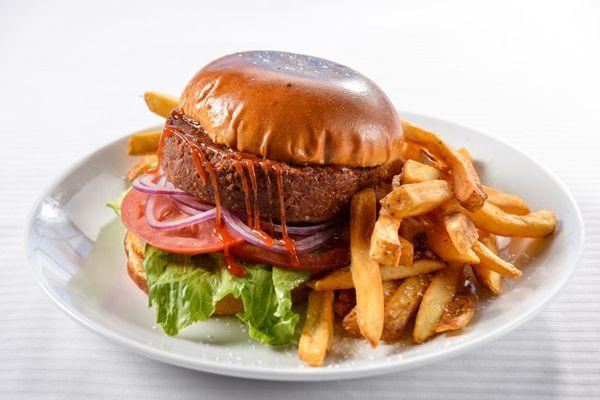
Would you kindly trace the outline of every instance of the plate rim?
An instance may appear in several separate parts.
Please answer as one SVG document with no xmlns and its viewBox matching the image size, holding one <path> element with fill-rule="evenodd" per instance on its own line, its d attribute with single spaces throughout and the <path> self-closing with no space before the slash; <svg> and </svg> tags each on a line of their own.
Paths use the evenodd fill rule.
<svg viewBox="0 0 600 400">
<path fill-rule="evenodd" d="M 576 228 L 581 239 L 577 244 L 573 261 L 569 263 L 562 278 L 554 285 L 554 289 L 541 299 L 538 305 L 510 323 L 450 348 L 440 350 L 411 360 L 399 359 L 380 364 L 369 364 L 349 369 L 338 370 L 334 368 L 299 368 L 293 371 L 260 366 L 246 367 L 233 364 L 225 364 L 168 352 L 142 343 L 115 332 L 70 309 L 48 288 L 37 274 L 29 239 L 33 225 L 33 218 L 40 206 L 43 199 L 61 183 L 70 174 L 87 162 L 90 157 L 123 140 L 130 135 L 123 136 L 87 153 L 46 185 L 34 201 L 26 219 L 24 234 L 24 244 L 27 263 L 37 283 L 51 300 L 66 314 L 81 325 L 110 341 L 154 360 L 177 366 L 199 371 L 233 377 L 257 380 L 274 381 L 321 381 L 354 379 L 387 374 L 415 368 L 438 361 L 442 361 L 474 349 L 502 336 L 524 324 L 549 306 L 572 278 L 576 269 L 581 265 L 585 241 L 585 229 L 583 217 L 577 201 L 566 185 L 546 166 L 514 145 L 502 141 L 484 132 L 436 117 L 405 111 L 397 110 L 402 117 L 428 120 L 474 132 L 496 143 L 507 147 L 521 155 L 541 169 L 561 190 L 575 212 Z M 155 125 L 144 130 L 155 128 L 160 125 Z"/>
</svg>

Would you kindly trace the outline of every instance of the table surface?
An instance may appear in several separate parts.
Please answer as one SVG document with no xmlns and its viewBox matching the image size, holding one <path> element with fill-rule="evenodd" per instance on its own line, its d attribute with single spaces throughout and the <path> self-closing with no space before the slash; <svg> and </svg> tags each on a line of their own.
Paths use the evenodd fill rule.
<svg viewBox="0 0 600 400">
<path fill-rule="evenodd" d="M 185 2 L 175 5 L 157 1 L 138 3 L 123 1 L 84 4 L 73 2 L 0 2 L 0 181 L 5 185 L 0 196 L 0 398 L 212 398 L 262 398 L 311 399 L 368 398 L 475 399 L 588 398 L 600 396 L 600 100 L 600 3 L 587 2 L 481 2 L 387 3 L 350 1 L 321 4 L 316 1 L 280 2 Z M 69 165 L 102 145 L 132 131 L 161 121 L 145 109 L 141 95 L 146 89 L 178 94 L 194 72 L 213 58 L 238 50 L 259 48 L 278 49 L 324 56 L 355 68 L 376 80 L 400 109 L 440 117 L 486 132 L 513 144 L 543 162 L 561 178 L 575 195 L 585 218 L 587 236 L 583 262 L 564 291 L 543 313 L 513 332 L 483 348 L 438 364 L 391 375 L 354 381 L 311 384 L 255 382 L 190 371 L 149 360 L 110 343 L 73 322 L 52 303 L 34 281 L 25 260 L 23 246 L 24 220 L 36 196 Z"/>
</svg>

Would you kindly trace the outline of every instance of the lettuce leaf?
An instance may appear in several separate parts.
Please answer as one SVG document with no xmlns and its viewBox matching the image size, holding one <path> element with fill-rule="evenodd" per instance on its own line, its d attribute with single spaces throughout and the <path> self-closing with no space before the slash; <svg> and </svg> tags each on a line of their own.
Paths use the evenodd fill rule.
<svg viewBox="0 0 600 400">
<path fill-rule="evenodd" d="M 125 197 L 129 192 L 131 189 L 131 187 L 129 187 L 116 197 L 110 200 L 106 205 L 111 208 L 113 209 L 113 211 L 118 215 L 116 216 L 121 216 L 121 206 L 122 202 Z"/>
<path fill-rule="evenodd" d="M 214 312 L 216 304 L 229 294 L 242 299 L 245 311 L 237 316 L 249 326 L 249 336 L 265 344 L 276 346 L 283 346 L 291 343 L 294 339 L 299 317 L 292 309 L 291 291 L 309 278 L 308 274 L 303 272 L 289 271 L 260 264 L 243 263 L 247 271 L 246 277 L 238 278 L 229 273 L 223 263 L 222 256 L 216 253 L 192 256 L 185 256 L 168 253 L 147 244 L 143 265 L 146 272 L 149 289 L 149 306 L 156 306 L 157 321 L 168 335 L 176 335 L 181 330 L 195 322 L 207 320 Z"/>
</svg>

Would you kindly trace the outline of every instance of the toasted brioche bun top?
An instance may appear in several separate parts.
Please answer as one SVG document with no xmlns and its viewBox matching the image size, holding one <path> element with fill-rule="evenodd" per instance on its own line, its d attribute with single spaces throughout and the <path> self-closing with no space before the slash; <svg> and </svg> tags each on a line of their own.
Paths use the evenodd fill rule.
<svg viewBox="0 0 600 400">
<path fill-rule="evenodd" d="M 180 99 L 180 108 L 184 114 L 198 122 L 214 142 L 265 158 L 294 164 L 339 165 L 366 167 L 381 165 L 398 158 L 403 137 L 399 118 L 389 99 L 377 85 L 361 74 L 349 68 L 324 59 L 298 54 L 270 51 L 250 51 L 230 55 L 217 59 L 198 72 L 188 84 Z"/>
</svg>

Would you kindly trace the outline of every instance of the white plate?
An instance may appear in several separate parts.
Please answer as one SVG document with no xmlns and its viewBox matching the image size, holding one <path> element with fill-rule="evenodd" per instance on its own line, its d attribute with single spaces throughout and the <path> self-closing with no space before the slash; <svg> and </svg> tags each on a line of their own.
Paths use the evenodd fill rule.
<svg viewBox="0 0 600 400">
<path fill-rule="evenodd" d="M 326 367 L 316 369 L 304 366 L 296 357 L 295 349 L 273 350 L 249 339 L 243 327 L 233 318 L 219 318 L 190 327 L 177 337 L 168 337 L 154 322 L 154 311 L 147 308 L 147 298 L 127 276 L 122 243 L 124 228 L 105 203 L 126 187 L 122 175 L 134 158 L 126 155 L 126 138 L 107 145 L 75 165 L 44 193 L 32 210 L 26 235 L 27 253 L 36 279 L 49 296 L 72 318 L 108 339 L 154 359 L 185 367 L 214 373 L 255 379 L 309 381 L 355 378 L 400 371 L 454 356 L 487 342 L 515 328 L 539 312 L 565 284 L 579 262 L 583 241 L 583 222 L 575 200 L 564 185 L 542 165 L 513 148 L 481 133 L 440 120 L 407 113 L 400 113 L 407 119 L 439 133 L 453 145 L 467 147 L 476 159 L 483 180 L 487 185 L 522 195 L 534 209 L 549 208 L 556 212 L 560 221 L 558 233 L 533 245 L 527 240 L 514 241 L 506 252 L 521 253 L 516 262 L 523 267 L 524 275 L 519 281 L 505 282 L 505 293 L 492 301 L 485 302 L 470 326 L 459 334 L 441 335 L 422 345 L 382 345 L 374 351 L 362 341 L 345 339 L 335 345 Z"/>
</svg>

